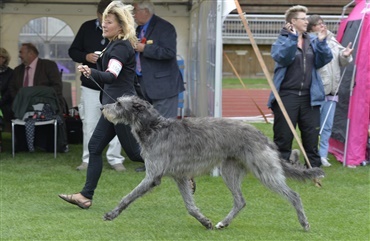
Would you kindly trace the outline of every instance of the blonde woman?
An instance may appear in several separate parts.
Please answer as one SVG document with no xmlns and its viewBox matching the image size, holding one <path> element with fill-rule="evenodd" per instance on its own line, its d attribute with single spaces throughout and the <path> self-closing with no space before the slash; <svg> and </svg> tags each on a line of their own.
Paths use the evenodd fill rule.
<svg viewBox="0 0 370 241">
<path fill-rule="evenodd" d="M 97 62 L 97 69 L 90 68 L 86 65 L 82 65 L 78 66 L 78 70 L 83 73 L 86 77 L 104 83 L 104 90 L 102 93 L 102 104 L 113 103 L 119 97 L 123 95 L 137 95 L 134 87 L 135 69 L 135 55 L 134 46 L 137 41 L 132 13 L 133 7 L 130 5 L 125 5 L 119 1 L 113 1 L 104 11 L 102 24 L 103 32 L 103 36 L 109 40 L 109 44 L 102 52 Z M 143 161 L 140 155 L 140 150 L 139 146 L 131 133 L 130 127 L 123 124 L 114 125 L 101 116 L 89 143 L 88 147 L 90 156 L 87 171 L 86 182 L 81 192 L 69 195 L 63 194 L 58 195 L 60 198 L 83 209 L 88 209 L 92 204 L 92 199 L 101 174 L 103 165 L 102 156 L 102 152 L 111 140 L 117 135 L 128 157 L 133 161 Z"/>
<path fill-rule="evenodd" d="M 101 26 L 103 13 L 105 9 L 112 1 L 110 0 L 100 0 L 97 6 L 97 18 L 84 22 L 78 31 L 68 51 L 68 53 L 72 60 L 77 63 L 82 63 L 82 65 L 87 65 L 91 68 L 97 68 L 96 63 L 99 56 L 96 52 L 101 51 L 108 45 L 108 40 L 102 36 L 102 30 Z M 80 101 L 78 106 L 78 110 L 82 123 L 83 140 L 82 147 L 82 161 L 80 165 L 76 167 L 76 170 L 82 171 L 87 169 L 89 158 L 88 144 L 99 119 L 101 112 L 100 91 L 100 86 L 96 84 L 82 74 L 80 76 L 81 85 L 80 88 Z M 118 137 L 115 137 L 109 144 L 106 153 L 106 160 L 115 171 L 125 171 L 125 167 L 123 165 L 125 158 L 121 155 L 122 149 Z"/>
</svg>

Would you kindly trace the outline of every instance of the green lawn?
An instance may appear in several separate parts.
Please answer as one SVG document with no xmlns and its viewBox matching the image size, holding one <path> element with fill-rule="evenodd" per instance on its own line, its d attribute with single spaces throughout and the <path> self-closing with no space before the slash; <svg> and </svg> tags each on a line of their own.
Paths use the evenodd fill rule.
<svg viewBox="0 0 370 241">
<path fill-rule="evenodd" d="M 223 77 L 222 83 L 222 87 L 226 89 L 241 89 L 245 87 L 248 89 L 270 89 L 270 87 L 267 81 L 267 79 L 263 78 L 258 78 L 254 79 L 248 78 L 242 78 L 242 82 L 244 83 L 244 86 L 243 85 L 238 78 L 232 77 Z"/>
<path fill-rule="evenodd" d="M 243 192 L 248 205 L 225 230 L 207 230 L 196 220 L 188 214 L 174 182 L 170 178 L 164 177 L 161 185 L 135 202 L 116 219 L 111 222 L 101 220 L 103 214 L 113 208 L 125 194 L 129 192 L 141 181 L 145 174 L 133 171 L 141 164 L 125 160 L 127 171 L 123 173 L 116 173 L 104 160 L 104 170 L 94 198 L 93 206 L 88 210 L 82 210 L 59 199 L 57 194 L 79 192 L 84 182 L 86 173 L 76 171 L 75 167 L 80 164 L 82 147 L 78 145 L 71 145 L 69 153 L 59 154 L 55 160 L 52 153 L 37 152 L 33 153 L 17 153 L 13 160 L 10 151 L 10 134 L 6 133 L 3 140 L 5 152 L 0 154 L 0 191 L 1 195 L 0 210 L 0 240 L 200 240 L 319 240 L 369 240 L 370 231 L 369 178 L 370 168 L 367 166 L 354 169 L 345 168 L 338 162 L 331 159 L 332 167 L 325 169 L 327 177 L 322 180 L 323 188 L 316 188 L 312 182 L 301 183 L 289 180 L 289 185 L 300 194 L 311 226 L 311 231 L 304 232 L 297 219 L 295 212 L 288 202 L 264 187 L 252 176 L 248 174 L 243 183 Z M 197 184 L 195 199 L 202 212 L 212 220 L 214 225 L 228 213 L 232 206 L 232 198 L 221 178 L 208 175 L 196 178 Z M 254 124 L 268 136 L 272 135 L 271 124 Z"/>
</svg>

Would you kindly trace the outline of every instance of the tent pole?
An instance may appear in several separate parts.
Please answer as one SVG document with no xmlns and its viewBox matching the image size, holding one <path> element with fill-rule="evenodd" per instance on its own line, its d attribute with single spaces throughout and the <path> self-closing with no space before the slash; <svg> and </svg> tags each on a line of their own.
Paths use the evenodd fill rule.
<svg viewBox="0 0 370 241">
<path fill-rule="evenodd" d="M 356 0 L 352 0 L 352 1 L 343 7 L 342 16 L 341 14 L 341 19 L 345 18 L 344 17 L 345 12 L 349 6 L 353 4 L 355 1 Z"/>
<path fill-rule="evenodd" d="M 319 136 L 320 134 L 320 137 L 322 132 L 328 117 L 333 104 L 332 101 L 329 108 L 329 109 L 327 113 L 320 129 Z M 341 84 L 345 73 L 347 69 L 347 67 L 345 67 L 341 76 L 337 89 L 336 88 L 334 96 L 337 96 L 339 91 L 339 88 Z M 352 48 L 354 45 L 353 43 Z"/>
<path fill-rule="evenodd" d="M 348 140 L 349 129 L 350 123 L 350 119 L 347 115 L 347 119 L 346 132 L 345 145 L 343 161 L 343 165 L 345 168 L 347 160 L 347 156 Z M 354 82 L 356 71 L 356 65 L 355 63 L 351 80 L 351 87 L 349 99 L 350 101 L 352 96 L 353 90 Z M 351 112 L 351 103 L 349 103 L 348 114 L 348 116 Z"/>
</svg>

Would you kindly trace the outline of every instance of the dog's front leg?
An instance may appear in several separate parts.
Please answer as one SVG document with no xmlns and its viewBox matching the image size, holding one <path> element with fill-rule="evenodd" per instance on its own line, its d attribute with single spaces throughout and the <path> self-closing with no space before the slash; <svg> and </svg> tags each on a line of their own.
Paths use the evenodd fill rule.
<svg viewBox="0 0 370 241">
<path fill-rule="evenodd" d="M 186 178 L 175 178 L 175 180 L 178 186 L 180 192 L 183 198 L 184 202 L 189 214 L 193 216 L 195 218 L 204 226 L 208 229 L 213 229 L 213 227 L 212 223 L 208 218 L 203 215 L 195 204 L 191 189 L 189 185 L 189 178 L 185 177 Z"/>
<path fill-rule="evenodd" d="M 162 176 L 158 176 L 154 178 L 148 175 L 148 172 L 145 178 L 144 178 L 140 184 L 121 200 L 117 207 L 115 207 L 112 211 L 105 214 L 103 218 L 105 220 L 111 221 L 115 218 L 134 201 L 138 198 L 142 196 L 149 191 L 154 187 L 160 184 Z"/>
</svg>

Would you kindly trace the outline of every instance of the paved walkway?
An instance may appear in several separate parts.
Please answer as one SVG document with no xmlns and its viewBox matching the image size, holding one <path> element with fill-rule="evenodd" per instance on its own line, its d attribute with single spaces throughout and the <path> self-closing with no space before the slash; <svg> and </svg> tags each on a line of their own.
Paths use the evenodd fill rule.
<svg viewBox="0 0 370 241">
<path fill-rule="evenodd" d="M 272 111 L 267 108 L 267 101 L 270 93 L 270 89 L 223 89 L 222 94 L 222 113 L 223 117 L 248 117 L 261 116 L 261 114 L 256 106 L 253 102 L 253 99 L 265 115 L 270 115 Z"/>
</svg>

